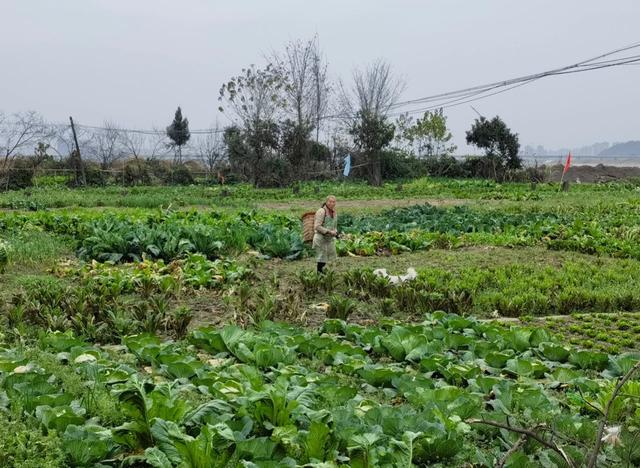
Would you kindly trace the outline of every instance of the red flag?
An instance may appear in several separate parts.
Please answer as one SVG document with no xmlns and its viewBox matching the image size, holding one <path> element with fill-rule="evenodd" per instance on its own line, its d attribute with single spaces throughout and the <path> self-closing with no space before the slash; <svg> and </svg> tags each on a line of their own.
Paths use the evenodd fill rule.
<svg viewBox="0 0 640 468">
<path fill-rule="evenodd" d="M 563 171 L 562 175 L 564 176 L 569 169 L 571 164 L 571 161 L 572 157 L 571 152 L 569 152 Z"/>
</svg>

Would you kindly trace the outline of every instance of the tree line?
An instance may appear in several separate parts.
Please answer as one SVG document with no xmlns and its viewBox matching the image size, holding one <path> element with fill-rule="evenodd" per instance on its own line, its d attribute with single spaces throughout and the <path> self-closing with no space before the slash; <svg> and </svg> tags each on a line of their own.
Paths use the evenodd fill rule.
<svg viewBox="0 0 640 468">
<path fill-rule="evenodd" d="M 116 167 L 122 170 L 128 183 L 148 183 L 157 172 L 183 173 L 180 179 L 189 183 L 187 159 L 194 161 L 212 178 L 223 175 L 229 180 L 248 181 L 257 187 L 282 186 L 303 180 L 335 177 L 341 174 L 342 159 L 349 153 L 353 159 L 353 176 L 366 179 L 371 185 L 380 185 L 386 179 L 430 174 L 459 177 L 489 177 L 500 180 L 512 177 L 522 166 L 518 138 L 499 117 L 476 119 L 466 133 L 466 141 L 485 151 L 485 157 L 461 161 L 452 157 L 456 150 L 443 109 L 426 110 L 418 119 L 398 111 L 398 104 L 405 85 L 393 72 L 389 63 L 379 60 L 361 69 L 354 69 L 350 81 L 332 80 L 328 72 L 328 63 L 316 38 L 288 42 L 283 51 L 271 54 L 265 66 L 250 65 L 221 85 L 218 94 L 217 110 L 227 117 L 230 124 L 205 133 L 191 134 L 188 120 L 179 106 L 167 128 L 150 131 L 123 131 L 116 122 L 106 121 L 100 129 L 80 126 L 76 129 L 77 148 L 69 126 L 50 125 L 35 111 L 10 115 L 0 114 L 0 187 L 15 188 L 11 178 L 44 164 L 78 168 L 77 159 L 82 157 L 82 168 L 94 175 Z M 90 181 L 101 182 L 102 177 L 89 177 Z"/>
</svg>

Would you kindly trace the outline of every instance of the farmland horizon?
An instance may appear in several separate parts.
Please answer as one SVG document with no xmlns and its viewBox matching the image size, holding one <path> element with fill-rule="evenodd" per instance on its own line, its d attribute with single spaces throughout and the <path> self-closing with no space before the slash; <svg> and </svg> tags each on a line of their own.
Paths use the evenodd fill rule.
<svg viewBox="0 0 640 468">
<path fill-rule="evenodd" d="M 380 58 L 388 62 L 394 74 L 407 83 L 401 101 L 531 74 L 574 63 L 638 41 L 634 19 L 640 11 L 639 3 L 629 0 L 617 2 L 615 8 L 604 8 L 596 1 L 541 2 L 527 6 L 490 1 L 471 5 L 466 2 L 437 2 L 427 5 L 404 0 L 391 6 L 381 2 L 352 1 L 346 6 L 330 0 L 321 11 L 287 0 L 267 4 L 253 1 L 240 5 L 214 5 L 188 1 L 182 9 L 170 8 L 168 2 L 105 3 L 79 2 L 52 3 L 43 1 L 21 2 L 10 0 L 2 3 L 5 26 L 0 34 L 3 43 L 13 45 L 0 50 L 0 59 L 10 73 L 3 74 L 2 111 L 9 113 L 34 109 L 51 121 L 67 123 L 69 114 L 86 125 L 99 126 L 110 120 L 125 128 L 166 128 L 177 105 L 181 105 L 193 128 L 207 128 L 217 121 L 226 126 L 229 120 L 217 111 L 219 87 L 252 63 L 263 67 L 274 52 L 282 53 L 289 40 L 307 40 L 317 35 L 335 88 L 340 80 L 349 88 L 354 68 L 362 68 Z M 444 109 L 459 153 L 473 153 L 464 136 L 479 113 L 488 117 L 499 115 L 520 138 L 520 144 L 553 148 L 575 148 L 595 140 L 624 141 L 640 139 L 633 115 L 640 106 L 640 94 L 635 92 L 640 67 L 631 65 L 542 79 L 516 90 Z"/>
</svg>

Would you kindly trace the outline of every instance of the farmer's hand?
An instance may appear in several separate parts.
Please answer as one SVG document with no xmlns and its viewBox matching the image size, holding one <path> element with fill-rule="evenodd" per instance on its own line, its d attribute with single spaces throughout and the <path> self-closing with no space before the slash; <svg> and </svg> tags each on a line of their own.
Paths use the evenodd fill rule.
<svg viewBox="0 0 640 468">
<path fill-rule="evenodd" d="M 337 237 L 338 234 L 336 229 L 332 230 L 330 232 L 333 237 Z"/>
</svg>

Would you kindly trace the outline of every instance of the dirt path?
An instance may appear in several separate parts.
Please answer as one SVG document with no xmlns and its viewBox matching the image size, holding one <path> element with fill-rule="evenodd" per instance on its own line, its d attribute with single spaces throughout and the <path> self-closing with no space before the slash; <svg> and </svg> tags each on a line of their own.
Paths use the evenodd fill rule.
<svg viewBox="0 0 640 468">
<path fill-rule="evenodd" d="M 447 198 L 401 198 L 399 199 L 356 199 L 338 200 L 338 207 L 340 210 L 353 211 L 377 211 L 385 209 L 395 208 L 427 203 L 434 206 L 454 206 L 468 204 L 474 200 Z M 262 209 L 277 210 L 307 211 L 315 209 L 316 202 L 308 200 L 294 200 L 286 202 L 261 202 L 257 203 L 257 207 Z"/>
</svg>

